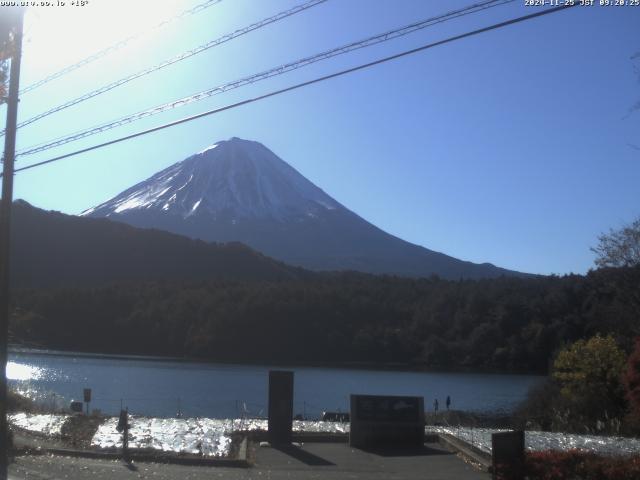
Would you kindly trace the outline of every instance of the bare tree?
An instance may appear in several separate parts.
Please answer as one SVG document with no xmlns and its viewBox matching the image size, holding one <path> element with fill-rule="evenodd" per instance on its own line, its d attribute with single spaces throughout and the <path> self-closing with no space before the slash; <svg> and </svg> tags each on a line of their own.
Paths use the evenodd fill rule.
<svg viewBox="0 0 640 480">
<path fill-rule="evenodd" d="M 640 216 L 636 220 L 618 230 L 611 229 L 609 233 L 603 234 L 598 237 L 599 244 L 591 249 L 597 256 L 595 263 L 597 267 L 631 267 L 640 265 Z"/>
</svg>

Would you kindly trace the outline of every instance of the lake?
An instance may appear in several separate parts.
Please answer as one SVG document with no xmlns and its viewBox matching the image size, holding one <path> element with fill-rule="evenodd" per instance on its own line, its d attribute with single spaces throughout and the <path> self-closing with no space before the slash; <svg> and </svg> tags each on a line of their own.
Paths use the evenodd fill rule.
<svg viewBox="0 0 640 480">
<path fill-rule="evenodd" d="M 349 394 L 370 394 L 424 396 L 427 410 L 433 410 L 433 402 L 437 397 L 442 410 L 447 396 L 451 396 L 453 409 L 486 412 L 511 410 L 526 397 L 528 389 L 546 378 L 541 376 L 523 375 L 383 371 L 352 369 L 221 364 L 137 358 L 99 357 L 80 354 L 55 354 L 33 351 L 10 351 L 7 373 L 10 386 L 46 405 L 58 408 L 68 407 L 71 400 L 82 400 L 84 388 L 92 388 L 91 409 L 98 409 L 107 414 L 117 414 L 123 405 L 133 414 L 155 417 L 172 417 L 178 414 L 186 417 L 233 418 L 267 415 L 268 371 L 273 369 L 294 371 L 294 413 L 317 419 L 322 411 L 349 411 Z"/>
</svg>

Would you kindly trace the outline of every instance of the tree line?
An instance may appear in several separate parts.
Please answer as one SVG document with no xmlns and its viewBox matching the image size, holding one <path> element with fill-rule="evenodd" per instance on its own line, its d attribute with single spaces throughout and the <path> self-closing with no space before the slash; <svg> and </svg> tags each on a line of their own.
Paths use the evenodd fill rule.
<svg viewBox="0 0 640 480">
<path fill-rule="evenodd" d="M 13 343 L 65 350 L 125 354 L 163 355 L 240 362 L 362 363 L 391 364 L 430 369 L 461 369 L 547 373 L 557 352 L 570 343 L 599 334 L 612 334 L 623 349 L 631 352 L 633 338 L 639 334 L 637 288 L 640 283 L 640 267 L 601 268 L 583 275 L 450 281 L 437 278 L 414 279 L 353 273 L 323 274 L 304 279 L 268 281 L 229 281 L 116 283 L 105 287 L 22 290 L 14 292 L 10 334 Z"/>
</svg>

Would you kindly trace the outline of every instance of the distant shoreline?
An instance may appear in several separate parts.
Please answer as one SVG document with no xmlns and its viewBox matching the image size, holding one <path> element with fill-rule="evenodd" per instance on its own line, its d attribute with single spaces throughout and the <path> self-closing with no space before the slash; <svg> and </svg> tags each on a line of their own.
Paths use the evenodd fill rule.
<svg viewBox="0 0 640 480">
<path fill-rule="evenodd" d="M 128 360 L 156 362 L 170 362 L 200 364 L 254 366 L 284 368 L 318 368 L 344 370 L 393 371 L 415 373 L 440 373 L 445 374 L 449 373 L 489 375 L 522 375 L 540 377 L 546 377 L 547 375 L 533 372 L 519 371 L 501 371 L 488 369 L 454 368 L 444 368 L 430 369 L 422 365 L 391 363 L 359 362 L 326 362 L 321 361 L 307 362 L 267 362 L 259 363 L 255 361 L 250 362 L 217 360 L 200 358 L 144 355 L 70 351 L 32 348 L 34 347 L 22 347 L 18 345 L 9 345 L 8 354 L 19 355 L 34 355 L 60 357 L 75 357 L 101 359 Z"/>
</svg>

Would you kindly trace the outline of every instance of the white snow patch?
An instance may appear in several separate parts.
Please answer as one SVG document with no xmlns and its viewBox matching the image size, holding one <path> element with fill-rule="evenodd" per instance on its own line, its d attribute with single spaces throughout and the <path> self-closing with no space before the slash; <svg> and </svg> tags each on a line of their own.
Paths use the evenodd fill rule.
<svg viewBox="0 0 640 480">
<path fill-rule="evenodd" d="M 328 203 L 324 201 L 320 200 L 316 200 L 316 204 L 317 203 L 322 206 L 329 210 L 335 210 L 336 208 L 335 206 Z"/>
<path fill-rule="evenodd" d="M 157 196 L 158 198 L 165 194 L 171 187 L 172 186 L 170 186 L 166 188 L 161 191 L 160 193 L 156 194 L 156 198 Z"/>
<path fill-rule="evenodd" d="M 196 201 L 188 212 L 183 214 L 183 218 L 185 218 L 185 219 L 193 215 L 200 205 L 202 201 L 202 198 L 197 201 Z"/>
<path fill-rule="evenodd" d="M 177 191 L 179 191 L 183 189 L 190 183 L 193 178 L 193 174 L 191 174 L 189 178 L 182 186 L 177 189 Z"/>
<path fill-rule="evenodd" d="M 114 213 L 120 213 L 126 210 L 137 208 L 147 207 L 151 205 L 159 198 L 167 192 L 171 188 L 170 186 L 157 193 L 151 191 L 142 193 L 138 191 L 134 193 L 117 204 L 116 208 L 114 209 Z"/>
<path fill-rule="evenodd" d="M 176 177 L 178 173 L 174 173 L 176 172 L 173 170 L 166 173 L 166 174 L 158 178 L 166 181 L 165 182 L 165 183 L 169 182 L 174 178 Z"/>
<path fill-rule="evenodd" d="M 217 147 L 219 145 L 217 144 L 213 144 L 198 152 L 198 154 L 203 154 Z"/>
<path fill-rule="evenodd" d="M 126 210 L 142 207 L 147 205 L 146 198 L 145 196 L 139 197 L 134 196 L 129 198 L 118 204 L 117 208 L 114 209 L 114 213 L 120 213 Z"/>
</svg>

